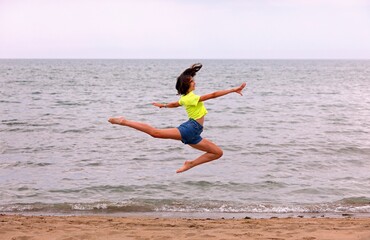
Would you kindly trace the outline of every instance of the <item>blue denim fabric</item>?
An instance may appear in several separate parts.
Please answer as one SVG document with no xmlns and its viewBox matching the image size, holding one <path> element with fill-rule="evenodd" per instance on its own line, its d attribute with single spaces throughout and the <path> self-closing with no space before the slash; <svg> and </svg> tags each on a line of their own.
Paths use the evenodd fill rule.
<svg viewBox="0 0 370 240">
<path fill-rule="evenodd" d="M 195 144 L 199 143 L 202 139 L 203 138 L 199 135 L 201 134 L 203 130 L 203 126 L 193 119 L 189 119 L 188 121 L 181 124 L 178 128 L 180 132 L 182 140 L 181 141 L 185 144 Z"/>
</svg>

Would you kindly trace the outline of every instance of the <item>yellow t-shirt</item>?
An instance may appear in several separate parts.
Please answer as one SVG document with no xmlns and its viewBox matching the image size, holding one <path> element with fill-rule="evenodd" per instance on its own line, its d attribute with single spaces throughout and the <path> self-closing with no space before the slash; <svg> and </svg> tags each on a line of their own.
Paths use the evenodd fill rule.
<svg viewBox="0 0 370 240">
<path fill-rule="evenodd" d="M 182 95 L 178 102 L 180 105 L 185 107 L 187 113 L 189 118 L 196 120 L 202 117 L 207 114 L 207 111 L 204 105 L 204 103 L 199 101 L 200 97 L 200 96 L 193 93 L 193 91 L 191 91 L 191 92 L 185 95 Z"/>
</svg>

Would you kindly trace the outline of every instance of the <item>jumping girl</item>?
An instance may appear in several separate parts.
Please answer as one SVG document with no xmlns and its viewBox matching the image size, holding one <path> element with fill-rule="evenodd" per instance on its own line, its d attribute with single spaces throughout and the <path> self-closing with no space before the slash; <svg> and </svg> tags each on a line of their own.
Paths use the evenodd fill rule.
<svg viewBox="0 0 370 240">
<path fill-rule="evenodd" d="M 185 162 L 176 172 L 179 173 L 186 171 L 198 165 L 218 159 L 223 155 L 222 149 L 207 139 L 201 137 L 205 118 L 207 111 L 204 105 L 204 102 L 210 99 L 217 98 L 234 92 L 242 95 L 242 91 L 246 85 L 246 82 L 237 87 L 226 90 L 222 90 L 201 96 L 194 94 L 195 86 L 194 76 L 201 68 L 202 64 L 194 64 L 183 72 L 177 79 L 176 88 L 180 97 L 179 101 L 164 104 L 154 102 L 153 105 L 160 108 L 175 108 L 181 106 L 185 108 L 189 118 L 189 120 L 183 123 L 178 128 L 158 129 L 144 123 L 132 121 L 121 117 L 110 118 L 108 121 L 113 124 L 117 124 L 130 127 L 146 133 L 155 138 L 180 140 L 185 144 L 187 144 L 194 148 L 205 152 L 204 154 L 193 160 Z"/>
</svg>

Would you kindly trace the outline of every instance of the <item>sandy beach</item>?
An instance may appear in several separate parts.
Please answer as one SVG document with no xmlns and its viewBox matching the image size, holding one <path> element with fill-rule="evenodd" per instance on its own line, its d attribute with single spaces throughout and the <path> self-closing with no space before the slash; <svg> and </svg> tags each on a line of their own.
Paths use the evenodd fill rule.
<svg viewBox="0 0 370 240">
<path fill-rule="evenodd" d="M 262 219 L 198 219 L 176 218 L 122 217 L 90 216 L 36 216 L 0 215 L 0 239 L 5 240 L 27 240 L 36 239 L 40 240 L 109 239 L 220 239 L 272 239 L 276 240 L 293 239 L 312 240 L 316 239 L 351 240 L 370 240 L 370 218 L 284 218 Z"/>
</svg>

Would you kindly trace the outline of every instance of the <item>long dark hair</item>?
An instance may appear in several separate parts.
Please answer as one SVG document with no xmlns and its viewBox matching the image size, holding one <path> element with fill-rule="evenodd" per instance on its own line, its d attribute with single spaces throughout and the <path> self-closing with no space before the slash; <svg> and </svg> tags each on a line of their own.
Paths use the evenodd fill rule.
<svg viewBox="0 0 370 240">
<path fill-rule="evenodd" d="M 178 94 L 183 95 L 187 94 L 187 93 L 189 89 L 191 80 L 202 67 L 202 64 L 198 63 L 195 63 L 197 64 L 193 64 L 190 68 L 188 68 L 177 78 L 176 87 Z"/>
</svg>

